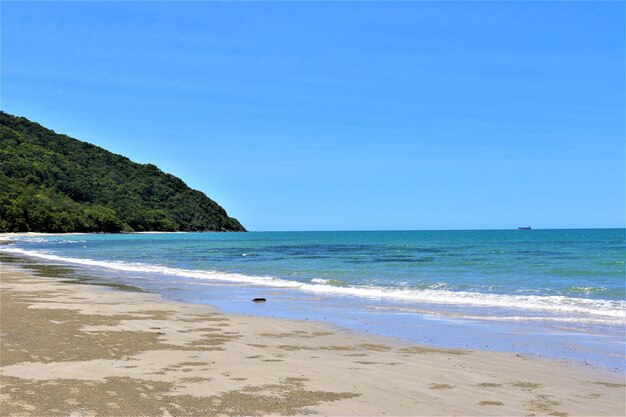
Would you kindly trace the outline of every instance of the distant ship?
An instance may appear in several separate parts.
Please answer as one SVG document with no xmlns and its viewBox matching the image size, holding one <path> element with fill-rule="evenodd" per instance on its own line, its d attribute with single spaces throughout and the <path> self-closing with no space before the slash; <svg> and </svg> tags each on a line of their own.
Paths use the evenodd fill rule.
<svg viewBox="0 0 626 417">
<path fill-rule="evenodd" d="M 523 226 L 521 227 L 516 228 L 519 230 L 531 230 L 531 226 Z"/>
</svg>

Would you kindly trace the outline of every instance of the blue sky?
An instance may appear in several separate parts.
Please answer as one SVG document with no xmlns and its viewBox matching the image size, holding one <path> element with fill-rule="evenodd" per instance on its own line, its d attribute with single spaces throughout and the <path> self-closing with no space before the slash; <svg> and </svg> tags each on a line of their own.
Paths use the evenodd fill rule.
<svg viewBox="0 0 626 417">
<path fill-rule="evenodd" d="M 1 108 L 54 129 L 172 173 L 213 198 L 250 230 L 452 229 L 535 227 L 624 227 L 625 167 L 624 3 L 614 2 L 277 3 L 127 2 L 101 3 L 1 2 Z"/>
</svg>

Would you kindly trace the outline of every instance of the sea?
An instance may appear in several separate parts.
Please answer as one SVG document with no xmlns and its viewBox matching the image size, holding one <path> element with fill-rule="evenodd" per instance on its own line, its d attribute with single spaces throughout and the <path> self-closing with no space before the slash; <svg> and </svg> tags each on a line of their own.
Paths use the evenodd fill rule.
<svg viewBox="0 0 626 417">
<path fill-rule="evenodd" d="M 0 245 L 0 261 L 60 266 L 68 269 L 84 283 L 105 284 L 157 293 L 170 300 L 211 305 L 227 313 L 322 321 L 339 328 L 394 338 L 407 342 L 436 347 L 507 351 L 525 355 L 547 357 L 624 374 L 626 352 L 625 229 L 583 229 L 571 230 L 380 231 L 200 233 L 91 234 L 11 236 Z M 252 303 L 252 298 L 266 298 L 266 303 Z"/>
</svg>

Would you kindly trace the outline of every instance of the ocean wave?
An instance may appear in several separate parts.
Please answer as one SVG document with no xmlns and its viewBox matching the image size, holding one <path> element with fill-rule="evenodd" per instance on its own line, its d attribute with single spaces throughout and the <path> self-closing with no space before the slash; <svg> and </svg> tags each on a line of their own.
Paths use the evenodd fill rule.
<svg viewBox="0 0 626 417">
<path fill-rule="evenodd" d="M 548 312 L 560 314 L 575 314 L 610 319 L 616 324 L 626 323 L 626 301 L 590 299 L 561 296 L 529 295 L 514 295 L 483 293 L 467 291 L 453 291 L 442 289 L 411 289 L 387 288 L 375 286 L 337 286 L 320 279 L 312 280 L 310 284 L 267 276 L 250 276 L 241 274 L 212 271 L 175 268 L 165 266 L 117 261 L 109 261 L 64 257 L 48 253 L 17 248 L 0 248 L 1 252 L 15 253 L 55 261 L 132 272 L 153 273 L 207 280 L 275 287 L 297 289 L 311 293 L 364 298 L 463 306 L 511 309 Z"/>
<path fill-rule="evenodd" d="M 607 288 L 603 287 L 587 286 L 586 287 L 580 286 L 575 286 L 571 287 L 565 288 L 565 291 L 572 292 L 589 294 L 596 293 L 606 292 Z"/>
<path fill-rule="evenodd" d="M 616 320 L 610 318 L 588 317 L 566 317 L 544 316 L 538 316 L 526 315 L 522 316 L 494 315 L 482 315 L 458 313 L 447 311 L 422 309 L 401 307 L 381 306 L 369 306 L 374 309 L 379 310 L 405 312 L 462 319 L 490 321 L 517 322 L 547 322 L 570 323 L 602 324 L 607 325 L 616 324 Z"/>
<path fill-rule="evenodd" d="M 39 237 L 28 237 L 18 236 L 4 235 L 3 234 L 2 239 L 8 241 L 12 241 L 26 243 L 48 243 L 51 241 L 50 240 Z"/>
<path fill-rule="evenodd" d="M 343 284 L 339 281 L 340 280 L 329 279 L 314 278 L 310 280 L 312 283 L 326 285 L 339 286 Z"/>
</svg>

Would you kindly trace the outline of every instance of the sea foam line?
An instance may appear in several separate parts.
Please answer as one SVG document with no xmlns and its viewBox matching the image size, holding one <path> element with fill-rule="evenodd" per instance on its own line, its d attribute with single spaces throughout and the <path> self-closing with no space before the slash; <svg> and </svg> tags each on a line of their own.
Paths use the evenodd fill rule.
<svg viewBox="0 0 626 417">
<path fill-rule="evenodd" d="M 615 324 L 626 324 L 626 301 L 575 298 L 562 296 L 516 295 L 490 294 L 476 292 L 427 289 L 422 290 L 410 289 L 392 289 L 379 287 L 335 286 L 321 283 L 317 284 L 304 283 L 266 276 L 250 276 L 241 274 L 212 271 L 182 269 L 156 265 L 118 261 L 107 261 L 79 258 L 63 257 L 52 254 L 15 248 L 0 248 L 1 252 L 15 253 L 54 261 L 99 267 L 130 272 L 156 273 L 173 276 L 275 287 L 297 289 L 312 293 L 349 296 L 354 296 L 362 298 L 420 302 L 434 304 L 463 305 L 468 306 L 545 311 L 564 314 L 577 314 L 611 318 Z"/>
</svg>

